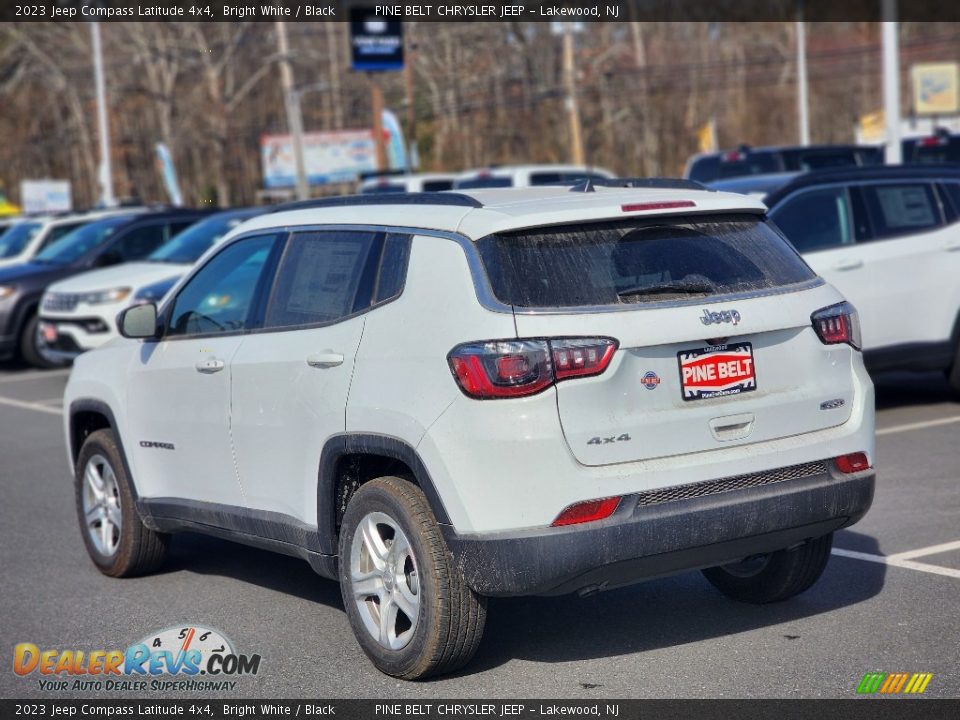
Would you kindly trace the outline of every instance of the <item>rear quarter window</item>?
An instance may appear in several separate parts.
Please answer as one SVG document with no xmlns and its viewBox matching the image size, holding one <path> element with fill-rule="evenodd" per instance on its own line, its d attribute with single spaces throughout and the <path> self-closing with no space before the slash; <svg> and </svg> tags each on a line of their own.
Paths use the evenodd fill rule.
<svg viewBox="0 0 960 720">
<path fill-rule="evenodd" d="M 862 193 L 873 228 L 873 239 L 881 239 L 930 230 L 934 229 L 942 224 L 940 212 L 930 183 L 907 183 L 867 185 L 862 187 Z"/>
<path fill-rule="evenodd" d="M 815 275 L 787 241 L 757 215 L 738 214 L 679 218 L 649 218 L 533 229 L 487 236 L 476 243 L 494 293 L 501 302 L 523 308 L 571 308 L 593 306 L 629 306 L 665 300 L 691 300 L 742 292 L 765 291 L 815 279 Z"/>
</svg>

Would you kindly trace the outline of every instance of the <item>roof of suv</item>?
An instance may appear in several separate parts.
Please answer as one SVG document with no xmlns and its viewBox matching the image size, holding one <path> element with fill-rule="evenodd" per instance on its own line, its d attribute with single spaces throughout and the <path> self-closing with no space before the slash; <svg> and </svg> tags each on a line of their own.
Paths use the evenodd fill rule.
<svg viewBox="0 0 960 720">
<path fill-rule="evenodd" d="M 244 231 L 267 227 L 322 224 L 367 225 L 419 228 L 460 233 L 475 240 L 490 234 L 521 228 L 605 220 L 618 217 L 741 211 L 762 214 L 767 208 L 756 199 L 738 194 L 695 189 L 689 185 L 677 187 L 630 188 L 595 185 L 588 189 L 551 186 L 465 190 L 453 192 L 353 196 L 316 201 L 310 201 L 255 218 L 244 224 Z M 363 221 L 358 222 L 356 206 L 375 206 L 362 212 Z"/>
<path fill-rule="evenodd" d="M 793 180 L 783 185 L 768 195 L 765 199 L 766 204 L 771 207 L 785 196 L 801 188 L 834 183 L 885 180 L 951 179 L 960 181 L 960 165 L 879 165 L 877 166 L 848 167 L 810 171 L 799 175 Z"/>
</svg>

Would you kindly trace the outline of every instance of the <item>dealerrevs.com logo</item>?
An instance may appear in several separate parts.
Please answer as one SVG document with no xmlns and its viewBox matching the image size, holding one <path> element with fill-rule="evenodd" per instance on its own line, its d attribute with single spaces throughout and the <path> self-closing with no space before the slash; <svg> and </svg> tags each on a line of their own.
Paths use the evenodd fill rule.
<svg viewBox="0 0 960 720">
<path fill-rule="evenodd" d="M 261 661 L 260 654 L 240 654 L 235 651 L 231 642 L 219 631 L 197 625 L 185 625 L 150 634 L 123 650 L 42 649 L 34 643 L 18 643 L 14 649 L 13 671 L 19 676 L 36 678 L 41 691 L 106 691 L 137 692 L 150 690 L 165 691 L 231 691 L 238 685 L 234 677 L 258 674 Z"/>
</svg>

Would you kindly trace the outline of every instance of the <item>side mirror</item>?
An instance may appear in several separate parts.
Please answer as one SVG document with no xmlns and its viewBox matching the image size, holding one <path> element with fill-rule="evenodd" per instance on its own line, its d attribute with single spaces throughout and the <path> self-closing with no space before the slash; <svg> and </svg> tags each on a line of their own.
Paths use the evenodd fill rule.
<svg viewBox="0 0 960 720">
<path fill-rule="evenodd" d="M 117 323 L 120 334 L 126 338 L 141 339 L 149 339 L 156 338 L 159 333 L 157 311 L 157 306 L 153 302 L 131 306 L 124 310 L 118 315 Z"/>
</svg>

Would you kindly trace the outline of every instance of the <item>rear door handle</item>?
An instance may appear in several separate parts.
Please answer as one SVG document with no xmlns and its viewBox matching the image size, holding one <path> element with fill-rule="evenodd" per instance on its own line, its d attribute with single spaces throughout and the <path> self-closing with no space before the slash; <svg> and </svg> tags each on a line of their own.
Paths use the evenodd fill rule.
<svg viewBox="0 0 960 720">
<path fill-rule="evenodd" d="M 833 265 L 832 269 L 841 271 L 857 269 L 863 267 L 863 261 L 858 259 L 842 259 Z"/>
<path fill-rule="evenodd" d="M 328 368 L 337 366 L 342 364 L 344 360 L 344 355 L 329 350 L 319 353 L 315 353 L 308 356 L 306 361 L 309 366 L 317 368 Z"/>
<path fill-rule="evenodd" d="M 948 242 L 944 247 L 945 251 L 951 252 L 960 251 L 960 239 L 956 239 L 958 240 L 953 240 Z"/>
<path fill-rule="evenodd" d="M 195 366 L 197 371 L 204 374 L 211 374 L 219 372 L 225 368 L 225 361 L 219 359 L 214 357 L 210 357 L 200 361 Z"/>
</svg>

